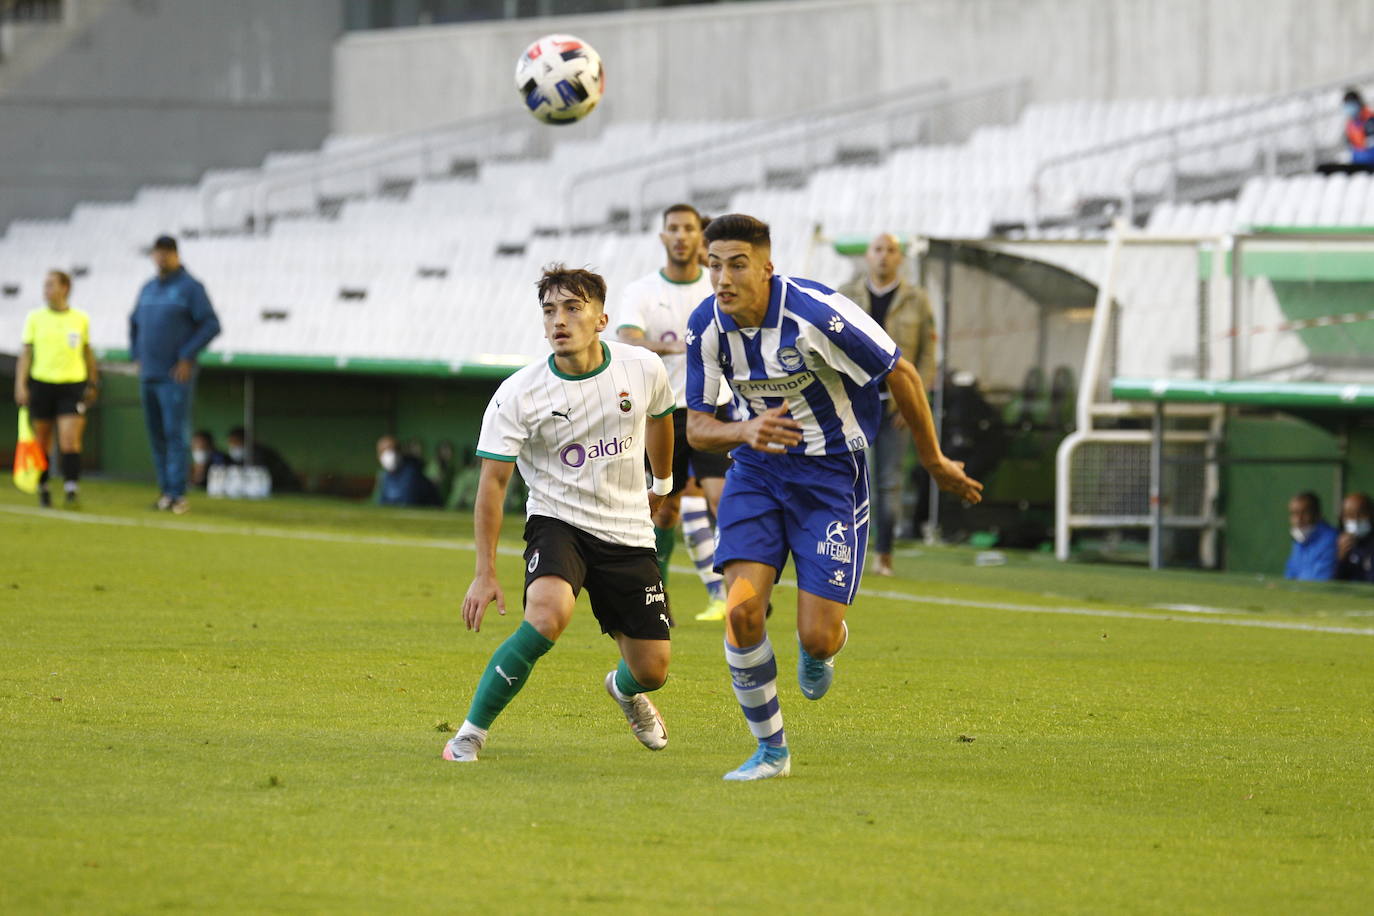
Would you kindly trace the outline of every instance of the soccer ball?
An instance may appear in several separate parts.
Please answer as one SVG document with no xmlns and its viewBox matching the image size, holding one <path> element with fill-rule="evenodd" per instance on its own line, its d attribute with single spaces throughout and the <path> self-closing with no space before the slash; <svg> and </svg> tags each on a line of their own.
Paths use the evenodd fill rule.
<svg viewBox="0 0 1374 916">
<path fill-rule="evenodd" d="M 604 73 L 600 56 L 589 44 L 571 35 L 554 34 L 540 38 L 528 47 L 518 59 L 515 76 L 516 86 L 527 108 L 535 118 L 549 124 L 567 124 L 575 122 L 592 112 L 602 97 L 604 86 Z"/>
</svg>

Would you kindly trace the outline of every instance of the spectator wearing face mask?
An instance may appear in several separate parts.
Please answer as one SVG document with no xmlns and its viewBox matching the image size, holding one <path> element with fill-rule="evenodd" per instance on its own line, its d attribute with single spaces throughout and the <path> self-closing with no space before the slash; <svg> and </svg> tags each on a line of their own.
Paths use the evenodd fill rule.
<svg viewBox="0 0 1374 916">
<path fill-rule="evenodd" d="M 210 468 L 229 465 L 230 457 L 216 447 L 212 433 L 207 430 L 199 430 L 191 438 L 191 462 L 189 481 L 192 486 L 204 490 L 207 485 Z"/>
<path fill-rule="evenodd" d="M 1324 174 L 1370 172 L 1374 170 L 1374 115 L 1358 89 L 1354 86 L 1347 88 L 1342 99 L 1343 127 L 1344 139 L 1350 161 L 1326 163 L 1319 166 L 1318 171 Z"/>
<path fill-rule="evenodd" d="M 1374 504 L 1367 493 L 1358 492 L 1347 495 L 1342 504 L 1342 529 L 1337 542 L 1337 562 L 1336 579 L 1374 583 Z"/>
<path fill-rule="evenodd" d="M 297 492 L 302 489 L 301 482 L 280 452 L 271 446 L 255 439 L 252 444 L 252 455 L 247 454 L 246 429 L 242 426 L 231 429 L 227 437 L 227 449 L 230 464 L 238 466 L 256 466 L 265 468 L 270 476 L 273 493 Z"/>
<path fill-rule="evenodd" d="M 376 448 L 377 459 L 381 468 L 374 493 L 375 500 L 379 505 L 394 506 L 439 506 L 440 502 L 438 491 L 432 482 L 425 476 L 423 463 L 412 454 L 403 454 L 397 439 L 390 435 L 384 435 L 377 441 Z"/>
<path fill-rule="evenodd" d="M 1343 97 L 1342 106 L 1345 117 L 1345 135 L 1352 165 L 1374 168 L 1374 114 L 1366 104 L 1360 92 L 1351 86 Z"/>
<path fill-rule="evenodd" d="M 1297 580 L 1324 581 L 1332 579 L 1337 571 L 1337 530 L 1322 519 L 1320 501 L 1314 492 L 1304 491 L 1292 497 L 1288 505 L 1290 532 L 1293 543 L 1284 573 L 1284 578 Z"/>
</svg>

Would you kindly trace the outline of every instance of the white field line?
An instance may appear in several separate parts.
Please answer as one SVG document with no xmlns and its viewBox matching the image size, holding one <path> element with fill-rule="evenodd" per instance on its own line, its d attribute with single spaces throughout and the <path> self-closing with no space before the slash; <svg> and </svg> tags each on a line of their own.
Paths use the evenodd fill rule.
<svg viewBox="0 0 1374 916">
<path fill-rule="evenodd" d="M 269 527 L 235 527 L 164 518 L 143 519 L 17 506 L 0 505 L 0 512 L 19 516 L 75 523 L 253 537 L 268 537 L 304 541 L 413 548 L 424 548 L 471 552 L 476 548 L 472 541 L 384 536 L 369 536 Z M 1196 616 L 1177 617 L 1166 613 L 1045 605 L 1033 605 L 916 595 L 904 592 L 866 588 L 860 591 L 864 595 L 912 603 L 1024 613 L 1173 622 L 1344 635 L 1374 636 L 1374 628 L 1343 627 L 1296 622 Z M 508 545 L 498 545 L 498 554 L 521 557 L 522 549 Z M 695 574 L 695 568 L 674 565 L 671 570 L 684 574 Z M 794 579 L 784 579 L 778 584 L 795 589 Z M 1351 614 L 1363 615 L 1362 610 Z"/>
</svg>

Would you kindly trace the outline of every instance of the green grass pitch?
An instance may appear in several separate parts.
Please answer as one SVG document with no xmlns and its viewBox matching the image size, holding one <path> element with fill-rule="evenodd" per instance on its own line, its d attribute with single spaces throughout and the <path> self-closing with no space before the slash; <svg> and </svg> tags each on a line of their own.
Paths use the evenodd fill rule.
<svg viewBox="0 0 1374 916">
<path fill-rule="evenodd" d="M 670 682 L 656 697 L 670 731 L 669 748 L 653 754 L 637 745 L 601 685 L 616 656 L 585 607 L 494 730 L 481 763 L 461 767 L 438 759 L 489 653 L 518 622 L 517 519 L 501 566 L 513 613 L 466 634 L 457 611 L 472 570 L 467 517 L 288 499 L 256 504 L 201 501 L 182 519 L 148 511 L 148 488 L 92 482 L 80 512 L 40 512 L 12 489 L 0 501 L 0 913 L 307 912 L 1369 912 L 1374 887 L 1374 590 L 1296 587 L 1249 577 L 1056 564 L 1040 556 L 1013 556 L 1005 567 L 974 568 L 970 551 L 942 548 L 900 558 L 898 579 L 867 581 L 830 696 L 811 704 L 796 689 L 791 589 L 780 587 L 772 629 L 794 766 L 792 779 L 728 785 L 719 778 L 753 749 L 724 672 L 720 626 L 691 622 L 701 589 L 684 570 L 671 581 L 679 617 Z"/>
</svg>

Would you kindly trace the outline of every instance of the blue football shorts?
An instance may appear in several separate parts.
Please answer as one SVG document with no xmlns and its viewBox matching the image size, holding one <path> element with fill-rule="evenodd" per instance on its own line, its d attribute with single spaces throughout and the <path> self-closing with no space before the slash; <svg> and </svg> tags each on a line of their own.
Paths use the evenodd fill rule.
<svg viewBox="0 0 1374 916">
<path fill-rule="evenodd" d="M 774 567 L 779 578 L 791 554 L 801 590 L 850 605 L 855 600 L 863 570 L 869 518 L 869 479 L 864 453 L 817 456 L 764 453 L 742 446 L 734 451 L 735 462 L 728 471 L 717 517 L 716 572 L 733 560 L 755 561 Z"/>
</svg>

